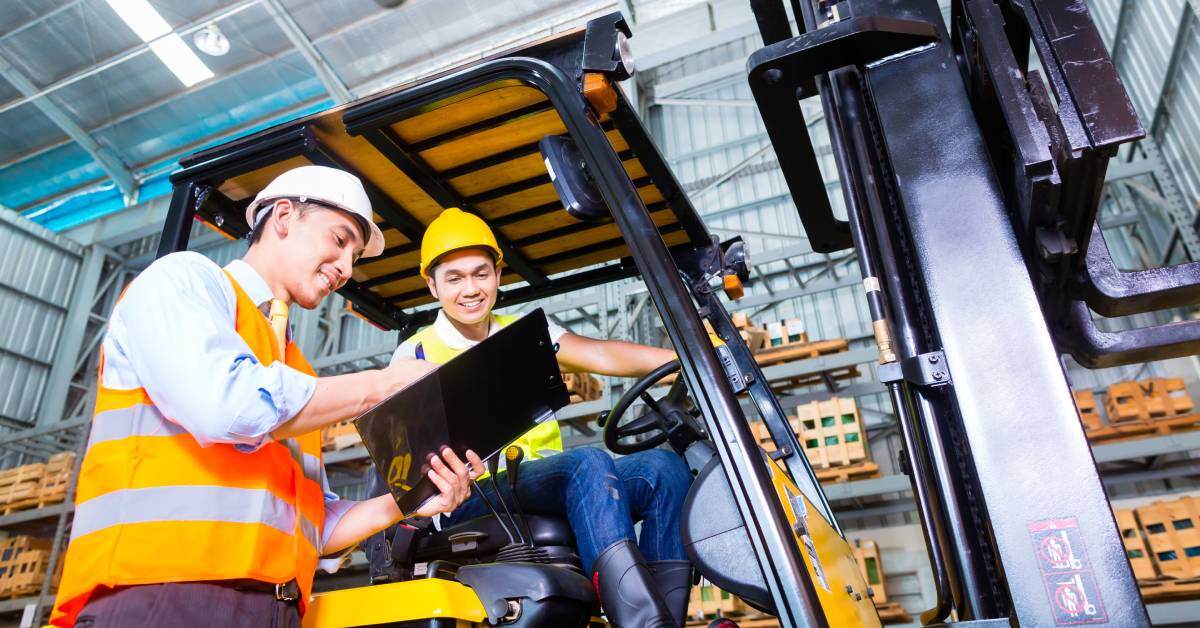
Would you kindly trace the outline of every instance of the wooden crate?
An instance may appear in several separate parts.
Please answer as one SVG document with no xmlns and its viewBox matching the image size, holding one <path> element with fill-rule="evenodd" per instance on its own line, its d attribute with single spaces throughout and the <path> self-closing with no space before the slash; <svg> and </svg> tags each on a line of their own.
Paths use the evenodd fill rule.
<svg viewBox="0 0 1200 628">
<path fill-rule="evenodd" d="M 1200 501 L 1191 497 L 1183 497 L 1172 501 L 1156 501 L 1149 505 L 1136 508 L 1136 517 L 1146 535 L 1146 544 L 1159 573 L 1163 576 L 1184 579 L 1200 577 Z"/>
<path fill-rule="evenodd" d="M 748 326 L 739 329 L 739 333 L 745 343 L 751 352 L 755 354 L 763 350 L 766 346 L 767 333 L 765 329 L 760 327 Z"/>
<path fill-rule="evenodd" d="M 352 421 L 344 421 L 323 427 L 321 432 L 322 440 L 322 451 L 336 451 L 360 444 L 362 440 Z"/>
<path fill-rule="evenodd" d="M 1082 422 L 1086 431 L 1101 429 L 1104 425 L 1098 410 L 1098 406 L 1094 393 L 1089 390 L 1072 391 L 1072 393 Z"/>
<path fill-rule="evenodd" d="M 1115 518 L 1122 537 L 1126 553 L 1131 565 L 1136 580 L 1153 580 L 1159 575 L 1147 548 L 1143 528 L 1139 525 L 1134 509 L 1114 509 Z"/>
<path fill-rule="evenodd" d="M 853 399 L 844 399 L 835 397 L 827 401 L 816 401 L 797 407 L 797 417 L 800 443 L 813 467 L 821 469 L 854 464 L 868 459 L 866 436 L 856 403 Z"/>
<path fill-rule="evenodd" d="M 870 589 L 872 601 L 878 605 L 888 603 L 886 591 L 886 580 L 877 544 L 873 540 L 853 539 L 853 554 L 859 570 Z"/>
<path fill-rule="evenodd" d="M 563 372 L 562 378 L 570 396 L 571 403 L 576 403 L 598 399 L 602 396 L 603 385 L 599 379 L 588 373 L 571 373 Z"/>
<path fill-rule="evenodd" d="M 801 318 L 792 318 L 781 321 L 773 321 L 766 325 L 767 346 L 771 348 L 782 347 L 797 344 L 804 344 L 810 341 Z"/>
<path fill-rule="evenodd" d="M 688 618 L 694 620 L 704 620 L 719 617 L 739 616 L 754 611 L 739 598 L 703 580 L 700 585 L 692 587 L 690 597 L 688 611 Z"/>
</svg>

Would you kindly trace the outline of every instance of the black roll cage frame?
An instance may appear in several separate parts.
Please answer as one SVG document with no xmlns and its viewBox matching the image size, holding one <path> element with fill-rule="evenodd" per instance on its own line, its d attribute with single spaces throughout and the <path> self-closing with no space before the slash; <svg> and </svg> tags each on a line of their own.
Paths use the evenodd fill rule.
<svg viewBox="0 0 1200 628">
<path fill-rule="evenodd" d="M 689 235 L 689 243 L 669 249 L 578 84 L 563 71 L 579 70 L 568 51 L 554 50 L 549 61 L 529 56 L 500 57 L 346 108 L 342 118 L 349 135 L 364 135 L 394 122 L 411 112 L 501 81 L 516 81 L 542 91 L 563 120 L 632 254 L 619 262 L 546 282 L 503 291 L 500 307 L 641 275 L 682 364 L 682 375 L 702 414 L 743 519 L 779 619 L 787 625 L 824 626 L 828 624 L 783 505 L 775 492 L 767 459 L 760 450 L 736 394 L 747 390 L 779 451 L 778 461 L 821 514 L 841 533 L 829 505 L 778 400 L 710 283 L 714 275 L 711 252 L 721 246 L 708 232 L 620 89 L 613 119 Z M 221 227 L 227 216 L 238 214 L 216 189 L 226 180 L 296 156 L 307 156 L 316 163 L 329 163 L 314 135 L 301 120 L 197 156 L 171 177 L 174 190 L 157 256 L 186 249 L 193 220 L 198 214 Z M 433 309 L 407 314 L 389 306 L 353 280 L 339 291 L 366 317 L 410 334 L 429 320 Z M 731 350 L 742 384 L 735 389 L 703 326 L 705 317 Z M 241 236 L 237 225 L 227 224 L 223 228 Z"/>
</svg>

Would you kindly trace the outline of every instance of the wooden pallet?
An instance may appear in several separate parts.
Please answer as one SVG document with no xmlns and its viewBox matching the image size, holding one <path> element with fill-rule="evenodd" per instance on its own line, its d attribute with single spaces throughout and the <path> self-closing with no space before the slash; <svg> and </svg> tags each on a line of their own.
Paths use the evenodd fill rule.
<svg viewBox="0 0 1200 628">
<path fill-rule="evenodd" d="M 1180 579 L 1163 578 L 1154 580 L 1139 580 L 1138 585 L 1143 601 L 1147 603 L 1185 600 L 1200 599 L 1200 578 Z"/>
<path fill-rule="evenodd" d="M 0 541 L 0 598 L 14 598 L 38 594 L 41 590 L 42 585 L 49 562 L 51 540 L 26 536 L 14 536 Z M 62 560 L 58 562 L 60 567 L 52 582 L 52 588 L 56 586 L 61 573 Z"/>
<path fill-rule="evenodd" d="M 43 507 L 65 501 L 68 486 L 75 466 L 76 456 L 75 452 L 63 452 L 51 456 L 45 467 L 45 472 L 39 485 L 36 502 L 29 507 Z M 16 504 L 10 504 L 17 509 L 22 509 Z"/>
<path fill-rule="evenodd" d="M 1200 413 L 1180 416 L 1155 418 L 1148 421 L 1138 421 L 1109 425 L 1093 430 L 1085 430 L 1086 437 L 1093 443 L 1129 440 L 1154 436 L 1161 436 L 1190 431 L 1200 428 Z"/>
<path fill-rule="evenodd" d="M 891 602 L 881 604 L 877 604 L 876 608 L 881 620 L 884 624 L 899 623 L 906 623 L 912 621 L 912 616 L 902 607 L 897 603 Z"/>
<path fill-rule="evenodd" d="M 754 357 L 761 367 L 765 367 L 788 362 L 844 352 L 848 350 L 848 341 L 843 339 L 828 340 L 804 343 L 795 343 L 765 348 L 757 353 Z"/>
<path fill-rule="evenodd" d="M 832 483 L 871 478 L 879 475 L 879 466 L 871 460 L 866 460 L 854 464 L 813 470 L 821 483 Z"/>
<path fill-rule="evenodd" d="M 42 463 L 34 463 L 0 471 L 0 506 L 5 514 L 36 506 L 39 498 L 39 489 L 45 474 L 46 465 Z"/>
</svg>

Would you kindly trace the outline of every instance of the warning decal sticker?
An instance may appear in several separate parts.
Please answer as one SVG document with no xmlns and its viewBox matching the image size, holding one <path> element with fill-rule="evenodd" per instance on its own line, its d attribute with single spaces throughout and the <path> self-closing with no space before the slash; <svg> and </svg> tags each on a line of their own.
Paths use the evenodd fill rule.
<svg viewBox="0 0 1200 628">
<path fill-rule="evenodd" d="M 1108 619 L 1078 527 L 1076 517 L 1030 522 L 1028 526 L 1056 625 L 1082 625 L 1107 623 Z"/>
</svg>

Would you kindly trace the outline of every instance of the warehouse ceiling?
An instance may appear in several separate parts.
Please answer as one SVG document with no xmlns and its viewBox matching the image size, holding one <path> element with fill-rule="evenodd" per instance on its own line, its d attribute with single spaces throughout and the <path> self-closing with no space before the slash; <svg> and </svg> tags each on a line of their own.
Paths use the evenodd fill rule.
<svg viewBox="0 0 1200 628">
<path fill-rule="evenodd" d="M 221 141 L 516 44 L 582 23 L 586 18 L 615 10 L 610 0 L 5 0 L 0 16 L 0 204 L 52 228 L 63 229 L 167 191 L 166 177 L 180 156 Z"/>
</svg>

